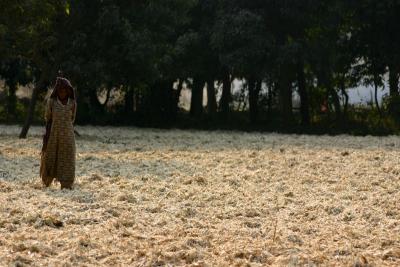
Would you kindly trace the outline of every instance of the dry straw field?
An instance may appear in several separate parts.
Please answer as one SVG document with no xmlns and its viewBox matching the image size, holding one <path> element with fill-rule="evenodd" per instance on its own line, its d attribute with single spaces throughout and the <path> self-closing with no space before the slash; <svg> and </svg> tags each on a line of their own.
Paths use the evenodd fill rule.
<svg viewBox="0 0 400 267">
<path fill-rule="evenodd" d="M 396 137 L 307 136 L 229 132 L 211 132 L 172 130 L 168 131 L 149 129 L 76 127 L 81 136 L 77 138 L 77 182 L 73 191 L 59 190 L 59 183 L 45 190 L 39 180 L 39 153 L 43 128 L 33 127 L 27 140 L 17 139 L 19 128 L 15 126 L 0 126 L 0 266 L 236 266 L 400 266 L 400 139 Z M 107 140 L 103 135 L 113 137 Z"/>
</svg>

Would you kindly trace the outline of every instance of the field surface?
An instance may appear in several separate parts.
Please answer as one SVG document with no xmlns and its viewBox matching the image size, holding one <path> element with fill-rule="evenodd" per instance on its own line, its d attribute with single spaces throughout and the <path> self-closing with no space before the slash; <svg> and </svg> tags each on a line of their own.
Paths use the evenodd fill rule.
<svg viewBox="0 0 400 267">
<path fill-rule="evenodd" d="M 213 132 L 100 127 L 75 127 L 82 136 L 76 138 L 77 152 L 76 183 L 72 191 L 60 190 L 57 182 L 45 190 L 38 179 L 42 127 L 32 127 L 26 140 L 18 139 L 19 127 L 0 125 L 0 266 L 270 266 L 400 266 L 400 137 L 307 136 L 232 132 Z"/>
</svg>

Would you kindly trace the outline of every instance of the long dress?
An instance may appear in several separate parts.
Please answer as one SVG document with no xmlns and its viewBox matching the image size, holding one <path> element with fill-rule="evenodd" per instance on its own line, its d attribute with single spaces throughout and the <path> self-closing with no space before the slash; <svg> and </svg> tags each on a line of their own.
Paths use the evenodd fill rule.
<svg viewBox="0 0 400 267">
<path fill-rule="evenodd" d="M 46 122 L 52 119 L 51 129 L 48 141 L 47 146 L 44 152 L 44 169 L 41 174 L 43 182 L 48 186 L 53 180 L 55 178 L 61 183 L 62 187 L 71 187 L 75 178 L 75 161 L 76 149 L 73 125 L 76 114 L 76 106 L 75 101 L 69 98 L 66 105 L 62 104 L 56 96 L 56 99 L 50 98 L 47 103 L 45 115 Z"/>
</svg>

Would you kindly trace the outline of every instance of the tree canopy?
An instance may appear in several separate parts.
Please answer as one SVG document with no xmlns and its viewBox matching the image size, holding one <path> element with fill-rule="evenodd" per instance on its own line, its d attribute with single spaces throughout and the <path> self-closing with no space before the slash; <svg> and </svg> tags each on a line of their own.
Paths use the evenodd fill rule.
<svg viewBox="0 0 400 267">
<path fill-rule="evenodd" d="M 367 129 L 397 129 L 400 116 L 399 80 L 400 72 L 399 25 L 400 2 L 395 0 L 306 1 L 284 0 L 245 1 L 241 0 L 153 0 L 143 1 L 89 0 L 85 1 L 67 0 L 5 0 L 0 3 L 0 77 L 4 82 L 5 98 L 1 99 L 4 108 L 0 110 L 0 120 L 19 122 L 16 93 L 18 86 L 33 85 L 34 89 L 29 106 L 25 106 L 23 138 L 32 122 L 40 121 L 37 111 L 46 93 L 58 74 L 70 79 L 78 93 L 78 110 L 77 123 L 125 124 L 150 126 L 231 127 L 296 131 L 341 129 L 346 131 L 356 124 Z M 349 104 L 348 89 L 362 85 L 373 86 L 375 95 L 370 107 L 359 107 Z M 184 89 L 191 91 L 190 112 L 180 109 L 179 98 Z M 390 89 L 383 102 L 378 100 L 378 92 L 387 84 Z M 241 80 L 240 89 L 232 86 L 234 80 Z M 206 87 L 207 97 L 203 94 Z"/>
</svg>

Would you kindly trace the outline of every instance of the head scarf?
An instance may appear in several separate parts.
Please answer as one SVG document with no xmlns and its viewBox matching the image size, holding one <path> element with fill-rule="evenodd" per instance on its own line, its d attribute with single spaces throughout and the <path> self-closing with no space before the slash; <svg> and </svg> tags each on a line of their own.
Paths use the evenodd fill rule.
<svg viewBox="0 0 400 267">
<path fill-rule="evenodd" d="M 55 86 L 50 96 L 50 98 L 56 98 L 57 94 L 57 90 L 58 90 L 61 88 L 66 88 L 68 92 L 68 97 L 74 100 L 75 100 L 75 93 L 74 89 L 71 84 L 69 80 L 65 78 L 61 77 L 57 77 L 56 80 Z"/>
</svg>

